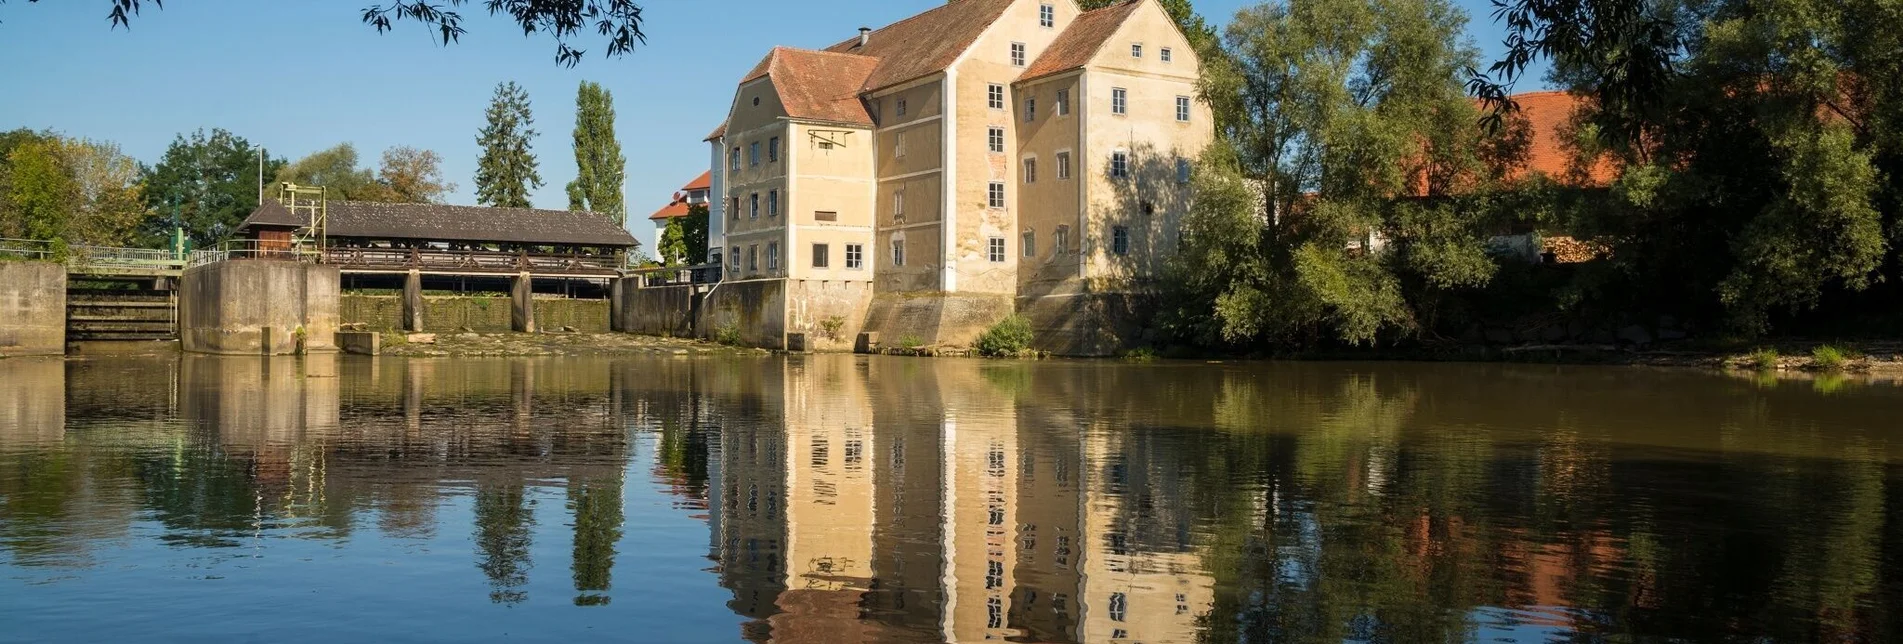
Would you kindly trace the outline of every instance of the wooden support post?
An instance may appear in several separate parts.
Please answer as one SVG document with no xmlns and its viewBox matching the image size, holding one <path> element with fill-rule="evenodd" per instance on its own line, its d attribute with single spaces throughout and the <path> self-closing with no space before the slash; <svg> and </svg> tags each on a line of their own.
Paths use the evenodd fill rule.
<svg viewBox="0 0 1903 644">
<path fill-rule="evenodd" d="M 402 329 L 411 332 L 420 332 L 424 330 L 423 321 L 423 302 L 420 270 L 410 269 L 406 275 L 402 297 Z"/>
<path fill-rule="evenodd" d="M 520 272 L 512 280 L 512 329 L 517 332 L 532 333 L 536 331 L 532 293 L 532 280 L 528 272 Z"/>
<path fill-rule="evenodd" d="M 622 332 L 626 331 L 623 317 L 623 310 L 626 295 L 624 291 L 626 279 L 622 278 L 610 278 L 609 327 L 612 332 Z"/>
</svg>

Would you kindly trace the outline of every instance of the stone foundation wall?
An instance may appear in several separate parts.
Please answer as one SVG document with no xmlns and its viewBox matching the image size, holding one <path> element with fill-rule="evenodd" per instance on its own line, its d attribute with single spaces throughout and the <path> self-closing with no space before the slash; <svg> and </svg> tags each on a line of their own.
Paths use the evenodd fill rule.
<svg viewBox="0 0 1903 644">
<path fill-rule="evenodd" d="M 506 333 L 512 331 L 512 300 L 507 297 L 427 296 L 423 298 L 422 326 L 425 331 L 446 333 L 467 330 L 482 333 Z"/>
<path fill-rule="evenodd" d="M 617 288 L 617 298 L 614 303 L 615 327 L 617 331 L 640 334 L 670 337 L 695 337 L 696 286 L 690 285 L 638 288 L 634 286 L 640 278 L 623 278 Z"/>
<path fill-rule="evenodd" d="M 813 280 L 789 280 L 786 289 L 786 331 L 790 333 L 805 333 L 807 338 L 806 349 L 814 351 L 853 351 L 855 338 L 862 330 L 873 299 L 872 282 L 866 281 Z M 837 328 L 829 330 L 829 322 Z"/>
<path fill-rule="evenodd" d="M 186 270 L 180 281 L 179 320 L 181 347 L 188 352 L 223 354 L 291 354 L 297 352 L 301 338 L 306 351 L 315 353 L 334 352 L 340 305 L 340 275 L 337 267 L 258 259 L 227 260 Z"/>
<path fill-rule="evenodd" d="M 47 262 L 0 261 L 0 357 L 28 355 L 61 355 L 65 350 L 67 283 L 65 265 Z"/>
<path fill-rule="evenodd" d="M 1077 294 L 1017 298 L 1017 312 L 1030 320 L 1034 333 L 1033 348 L 1062 356 L 1094 357 L 1115 355 L 1145 343 L 1145 330 L 1156 309 L 1155 297 L 1146 295 L 1123 293 L 1081 293 Z"/>
<path fill-rule="evenodd" d="M 730 328 L 738 332 L 741 344 L 760 348 L 785 349 L 787 280 L 777 279 L 721 282 L 703 297 L 695 321 L 695 332 L 699 337 L 718 338 L 721 330 Z"/>
<path fill-rule="evenodd" d="M 339 320 L 341 324 L 364 324 L 366 329 L 376 331 L 401 331 L 402 300 L 400 296 L 345 294 L 340 297 Z"/>
<path fill-rule="evenodd" d="M 879 333 L 881 344 L 894 347 L 909 336 L 926 345 L 971 346 L 986 329 L 1012 314 L 1015 309 L 1014 297 L 1008 295 L 965 293 L 946 293 L 898 294 L 891 293 L 880 294 L 873 298 L 868 309 L 863 330 Z"/>
<path fill-rule="evenodd" d="M 605 333 L 609 331 L 609 301 L 594 299 L 538 298 L 533 300 L 537 329 L 543 331 L 559 331 L 567 327 L 583 333 Z"/>
</svg>

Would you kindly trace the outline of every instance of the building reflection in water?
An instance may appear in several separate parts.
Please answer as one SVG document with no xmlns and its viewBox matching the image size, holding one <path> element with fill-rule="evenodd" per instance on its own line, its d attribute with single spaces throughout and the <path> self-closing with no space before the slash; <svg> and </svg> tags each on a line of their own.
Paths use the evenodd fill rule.
<svg viewBox="0 0 1903 644">
<path fill-rule="evenodd" d="M 1165 642 L 1540 639 L 1646 632 L 1690 639 L 1755 633 L 1782 640 L 1886 640 L 1895 630 L 1874 608 L 1903 597 L 1903 558 L 1885 557 L 1885 544 L 1903 542 L 1886 510 L 1903 505 L 1890 481 L 1898 447 L 1880 431 L 1903 397 L 1886 389 L 1831 394 L 1695 375 L 1608 376 L 1527 368 L 1306 365 L 1246 368 L 888 359 L 836 355 L 641 361 L 186 357 L 0 363 L 0 546 L 14 568 L 87 568 L 106 550 L 148 534 L 175 548 L 265 548 L 278 537 L 336 543 L 361 535 L 428 545 L 466 538 L 472 601 L 610 607 L 617 589 L 716 583 L 742 625 L 735 635 L 759 642 Z M 700 548 L 704 537 L 710 578 L 654 580 L 615 566 L 653 539 Z M 629 526 L 631 485 L 657 492 L 676 515 L 705 523 L 705 537 Z"/>
</svg>

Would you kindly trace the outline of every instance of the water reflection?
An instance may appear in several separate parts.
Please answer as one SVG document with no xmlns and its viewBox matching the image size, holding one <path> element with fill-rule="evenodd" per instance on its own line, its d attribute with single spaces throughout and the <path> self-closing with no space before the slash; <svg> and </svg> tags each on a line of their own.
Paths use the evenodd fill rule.
<svg viewBox="0 0 1903 644">
<path fill-rule="evenodd" d="M 1603 369 L 1400 365 L 1139 365 L 803 357 L 642 361 L 195 357 L 0 361 L 0 598 L 22 605 L 0 634 L 99 640 L 120 634 L 218 635 L 201 621 L 256 625 L 293 606 L 313 620 L 358 620 L 366 637 L 390 639 L 393 625 L 428 629 L 428 639 L 496 639 L 510 632 L 583 637 L 613 627 L 658 640 L 1145 642 L 1581 640 L 1627 637 L 1879 642 L 1896 639 L 1903 528 L 1894 527 L 1897 389 L 1772 385 L 1695 373 Z M 125 613 L 75 621 L 73 604 L 102 588 L 138 596 Z"/>
</svg>

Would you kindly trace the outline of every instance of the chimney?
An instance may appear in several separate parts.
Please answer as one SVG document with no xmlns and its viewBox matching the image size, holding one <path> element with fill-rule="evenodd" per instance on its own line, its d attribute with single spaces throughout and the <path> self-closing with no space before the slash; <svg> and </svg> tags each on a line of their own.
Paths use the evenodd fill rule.
<svg viewBox="0 0 1903 644">
<path fill-rule="evenodd" d="M 865 47 L 869 41 L 869 37 L 871 30 L 869 27 L 859 27 L 859 47 Z"/>
</svg>

